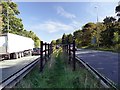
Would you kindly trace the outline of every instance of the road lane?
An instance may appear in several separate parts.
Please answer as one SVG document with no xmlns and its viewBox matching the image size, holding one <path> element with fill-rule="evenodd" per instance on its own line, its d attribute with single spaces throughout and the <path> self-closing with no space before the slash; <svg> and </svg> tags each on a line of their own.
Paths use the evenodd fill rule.
<svg viewBox="0 0 120 90">
<path fill-rule="evenodd" d="M 0 62 L 0 82 L 4 80 L 13 74 L 21 69 L 25 66 L 27 65 L 39 57 L 40 56 L 26 56 L 28 57 L 24 57 L 19 59 L 5 60 Z"/>
<path fill-rule="evenodd" d="M 120 82 L 118 76 L 119 78 L 118 73 L 119 69 L 117 68 L 119 67 L 118 62 L 119 64 L 118 57 L 118 53 L 116 53 L 104 51 L 91 50 L 85 49 L 79 49 L 77 52 L 76 50 L 76 54 L 78 57 L 86 62 L 94 68 L 100 73 L 104 76 L 108 78 L 114 82 L 118 85 L 119 84 L 120 86 Z"/>
</svg>

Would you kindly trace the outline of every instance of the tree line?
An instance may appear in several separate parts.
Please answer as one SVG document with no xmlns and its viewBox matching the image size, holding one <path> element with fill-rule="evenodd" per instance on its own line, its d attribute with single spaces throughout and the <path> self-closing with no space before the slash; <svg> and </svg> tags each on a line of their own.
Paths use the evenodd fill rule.
<svg viewBox="0 0 120 90">
<path fill-rule="evenodd" d="M 18 9 L 18 8 L 17 4 L 8 0 L 8 2 L 3 2 L 1 3 L 2 7 L 1 11 L 2 10 L 1 16 L 2 18 L 2 30 L 1 28 L 0 33 L 4 34 L 2 33 L 9 33 L 7 32 L 11 33 L 23 36 L 28 37 L 33 39 L 35 44 L 35 47 L 39 47 L 40 45 L 40 40 L 36 34 L 32 31 L 31 30 L 29 31 L 24 29 L 24 26 L 22 22 L 22 19 L 17 17 L 20 13 Z"/>
<path fill-rule="evenodd" d="M 76 42 L 76 46 L 79 48 L 87 46 L 90 47 L 102 47 L 109 48 L 120 49 L 120 39 L 119 41 L 120 37 L 120 13 L 119 15 L 120 10 L 120 6 L 118 3 L 118 6 L 116 6 L 115 10 L 117 14 L 118 18 L 118 20 L 113 17 L 107 17 L 102 21 L 104 22 L 98 22 L 96 23 L 90 22 L 86 24 L 82 27 L 82 29 L 77 30 L 72 33 L 74 34 L 70 34 L 66 35 L 65 32 L 62 37 L 63 38 L 56 39 L 58 40 L 54 40 L 50 43 L 57 44 L 65 44 L 72 43 L 73 39 L 74 36 Z"/>
</svg>

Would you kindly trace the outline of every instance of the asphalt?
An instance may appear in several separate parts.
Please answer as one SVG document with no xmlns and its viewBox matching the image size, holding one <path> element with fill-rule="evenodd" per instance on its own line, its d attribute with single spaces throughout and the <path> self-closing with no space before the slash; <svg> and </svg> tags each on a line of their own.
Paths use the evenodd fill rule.
<svg viewBox="0 0 120 90">
<path fill-rule="evenodd" d="M 90 65 L 95 69 L 101 74 L 105 77 L 106 77 L 115 83 L 115 84 L 120 85 L 120 74 L 118 74 L 120 70 L 120 65 L 119 67 L 120 62 L 119 59 L 119 55 L 120 54 L 111 52 L 103 51 L 92 50 L 84 49 L 78 49 L 78 51 L 76 51 L 76 55 L 81 59 L 83 60 Z"/>
<path fill-rule="evenodd" d="M 23 57 L 19 59 L 14 59 L 8 60 L 0 61 L 0 82 L 1 82 L 10 76 L 24 67 L 36 59 L 40 57 L 38 56 L 26 56 L 28 57 Z"/>
</svg>

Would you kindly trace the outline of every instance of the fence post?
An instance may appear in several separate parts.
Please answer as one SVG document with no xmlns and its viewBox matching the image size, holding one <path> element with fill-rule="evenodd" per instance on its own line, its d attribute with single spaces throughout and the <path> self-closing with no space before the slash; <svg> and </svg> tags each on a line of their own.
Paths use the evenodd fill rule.
<svg viewBox="0 0 120 90">
<path fill-rule="evenodd" d="M 49 49 L 49 43 L 48 46 L 48 59 L 49 57 L 50 51 L 49 53 L 50 49 L 49 51 L 50 47 Z"/>
<path fill-rule="evenodd" d="M 41 52 L 40 65 L 40 72 L 44 71 L 43 70 L 43 41 L 41 41 Z"/>
<path fill-rule="evenodd" d="M 50 56 L 52 53 L 52 44 L 50 44 Z"/>
<path fill-rule="evenodd" d="M 65 51 L 67 54 L 67 44 L 65 44 Z"/>
<path fill-rule="evenodd" d="M 69 47 L 69 44 L 67 44 L 67 53 L 69 53 L 69 49 L 68 51 Z"/>
<path fill-rule="evenodd" d="M 70 65 L 71 57 L 71 48 L 69 43 L 68 47 L 69 45 L 68 49 L 69 47 L 68 51 L 69 57 L 69 62 L 68 62 Z"/>
<path fill-rule="evenodd" d="M 46 55 L 47 57 L 46 52 L 47 54 L 46 47 L 47 43 L 45 41 L 45 60 L 47 63 L 47 60 Z"/>
<path fill-rule="evenodd" d="M 75 55 L 75 39 L 73 39 L 73 70 L 74 72 L 76 68 L 76 64 Z"/>
</svg>

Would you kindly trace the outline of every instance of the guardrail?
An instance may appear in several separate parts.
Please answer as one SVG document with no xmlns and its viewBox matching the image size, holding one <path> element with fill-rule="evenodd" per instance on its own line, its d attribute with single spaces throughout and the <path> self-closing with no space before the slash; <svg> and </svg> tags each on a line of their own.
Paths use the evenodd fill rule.
<svg viewBox="0 0 120 90">
<path fill-rule="evenodd" d="M 84 65 L 85 69 L 86 67 L 88 71 L 89 70 L 99 81 L 100 79 L 101 84 L 106 88 L 114 88 L 112 89 L 119 90 L 115 87 L 117 86 L 115 86 L 110 82 L 112 81 L 110 81 L 102 75 L 96 70 L 91 66 L 83 60 L 81 59 L 77 56 L 76 55 L 76 60 L 77 60 Z"/>
<path fill-rule="evenodd" d="M 73 40 L 73 43 L 63 44 L 63 50 L 68 53 L 69 61 L 68 63 L 70 63 L 72 58 L 73 64 L 72 62 L 73 65 L 73 71 L 75 71 L 76 65 L 76 60 L 77 60 L 82 64 L 83 64 L 85 68 L 91 72 L 99 81 L 100 79 L 101 84 L 106 88 L 112 88 L 116 90 L 118 90 L 116 86 L 107 78 L 106 78 L 98 72 L 96 71 L 98 70 L 96 70 L 91 66 L 83 60 L 76 56 L 75 53 L 76 49 L 75 51 L 75 40 Z M 71 47 L 72 44 L 72 49 Z"/>
<path fill-rule="evenodd" d="M 0 90 L 2 89 L 9 88 L 13 88 L 11 87 L 15 86 L 15 84 L 19 82 L 25 75 L 31 71 L 31 69 L 33 69 L 36 64 L 37 64 L 39 60 L 37 57 L 37 59 L 27 65 L 18 71 L 7 78 L 1 82 L 0 83 Z"/>
</svg>

